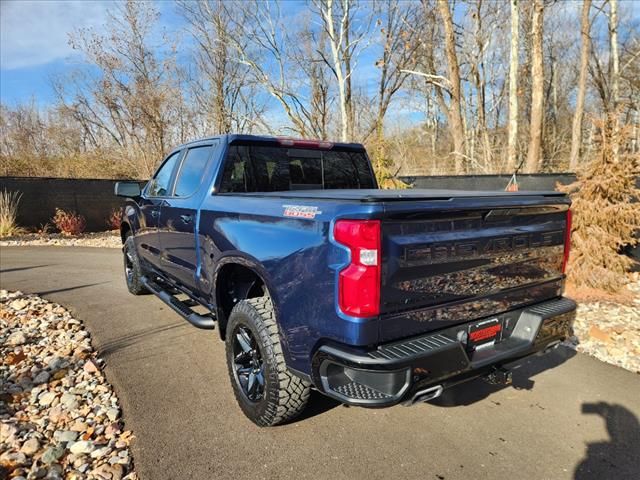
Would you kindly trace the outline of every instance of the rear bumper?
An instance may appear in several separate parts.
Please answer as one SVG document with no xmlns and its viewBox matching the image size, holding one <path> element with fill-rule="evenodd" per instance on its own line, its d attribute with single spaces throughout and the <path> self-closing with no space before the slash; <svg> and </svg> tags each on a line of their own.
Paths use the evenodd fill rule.
<svg viewBox="0 0 640 480">
<path fill-rule="evenodd" d="M 576 306 L 575 301 L 562 297 L 557 299 L 488 318 L 499 318 L 503 326 L 500 342 L 473 350 L 468 347 L 467 340 L 469 326 L 477 321 L 459 325 L 437 332 L 383 345 L 371 351 L 356 350 L 345 346 L 323 345 L 316 352 L 313 359 L 313 382 L 322 392 L 346 404 L 373 407 L 391 406 L 412 399 L 416 393 L 434 387 L 434 392 L 439 387 L 446 388 L 466 380 L 489 373 L 495 367 L 550 348 L 571 335 Z"/>
</svg>

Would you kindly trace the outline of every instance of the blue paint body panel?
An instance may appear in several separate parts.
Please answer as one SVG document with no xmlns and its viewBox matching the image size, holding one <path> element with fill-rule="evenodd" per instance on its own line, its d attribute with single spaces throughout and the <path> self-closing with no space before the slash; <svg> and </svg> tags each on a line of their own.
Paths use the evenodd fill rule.
<svg viewBox="0 0 640 480">
<path fill-rule="evenodd" d="M 231 135 L 212 139 L 217 142 L 197 193 L 188 198 L 174 199 L 129 201 L 126 218 L 135 232 L 137 246 L 143 261 L 192 290 L 200 301 L 216 309 L 216 273 L 222 264 L 237 263 L 251 267 L 264 281 L 275 307 L 285 356 L 290 368 L 311 376 L 313 353 L 323 344 L 341 344 L 364 350 L 379 344 L 445 328 L 477 318 L 492 315 L 560 296 L 564 277 L 561 270 L 566 212 L 570 200 L 556 192 L 465 192 L 421 190 L 389 191 L 365 189 L 255 193 L 219 193 L 227 146 L 235 140 L 273 142 L 272 138 Z M 337 219 L 381 219 L 382 225 L 381 316 L 365 319 L 349 317 L 339 310 L 337 300 L 337 275 L 349 262 L 349 251 L 332 240 L 333 225 Z M 315 208 L 314 218 L 291 218 L 284 214 L 287 205 Z M 154 225 L 146 211 L 158 203 L 161 210 L 159 224 Z M 363 152 L 363 146 L 350 144 L 339 147 Z M 159 251 L 159 258 L 146 250 L 150 244 Z M 193 216 L 190 224 L 182 222 L 183 215 Z"/>
</svg>

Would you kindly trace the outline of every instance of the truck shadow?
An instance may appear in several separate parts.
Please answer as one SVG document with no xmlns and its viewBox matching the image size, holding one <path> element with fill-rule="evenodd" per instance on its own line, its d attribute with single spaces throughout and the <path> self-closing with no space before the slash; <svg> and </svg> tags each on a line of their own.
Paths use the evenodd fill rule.
<svg viewBox="0 0 640 480">
<path fill-rule="evenodd" d="M 601 442 L 588 443 L 586 457 L 576 468 L 574 475 L 575 480 L 598 480 L 607 478 L 624 479 L 638 478 L 640 471 L 640 424 L 637 417 L 630 411 L 621 405 L 599 402 L 582 404 L 582 413 L 600 415 L 605 421 L 610 440 Z"/>
<path fill-rule="evenodd" d="M 557 367 L 576 355 L 576 351 L 563 345 L 548 354 L 526 358 L 508 365 L 508 369 L 513 370 L 512 385 L 493 385 L 479 378 L 447 389 L 443 393 L 440 397 L 429 402 L 429 404 L 442 407 L 466 406 L 483 400 L 495 393 L 506 388 L 511 388 L 529 390 L 534 387 L 535 381 L 531 378 L 545 371 Z"/>
<path fill-rule="evenodd" d="M 290 421 L 283 424 L 284 425 L 302 422 L 318 415 L 321 415 L 335 408 L 344 405 L 338 401 L 320 393 L 313 389 L 308 403 L 301 415 Z"/>
</svg>

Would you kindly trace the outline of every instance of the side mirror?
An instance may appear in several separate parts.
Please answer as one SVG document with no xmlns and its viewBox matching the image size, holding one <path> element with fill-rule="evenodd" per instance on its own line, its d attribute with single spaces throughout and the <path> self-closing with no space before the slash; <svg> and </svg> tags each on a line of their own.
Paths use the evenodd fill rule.
<svg viewBox="0 0 640 480">
<path fill-rule="evenodd" d="M 141 192 L 140 185 L 136 182 L 115 182 L 114 192 L 116 196 L 132 198 L 136 198 L 141 196 Z"/>
</svg>

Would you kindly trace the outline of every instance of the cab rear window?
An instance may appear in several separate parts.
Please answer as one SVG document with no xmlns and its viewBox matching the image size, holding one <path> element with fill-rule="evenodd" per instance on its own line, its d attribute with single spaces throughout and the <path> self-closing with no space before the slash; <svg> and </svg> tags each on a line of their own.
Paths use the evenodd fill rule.
<svg viewBox="0 0 640 480">
<path fill-rule="evenodd" d="M 368 160 L 364 152 L 344 151 L 328 151 L 298 148 L 275 147 L 260 145 L 233 145 L 228 149 L 220 192 L 266 192 L 300 190 L 349 189 L 375 188 L 375 184 Z"/>
</svg>

